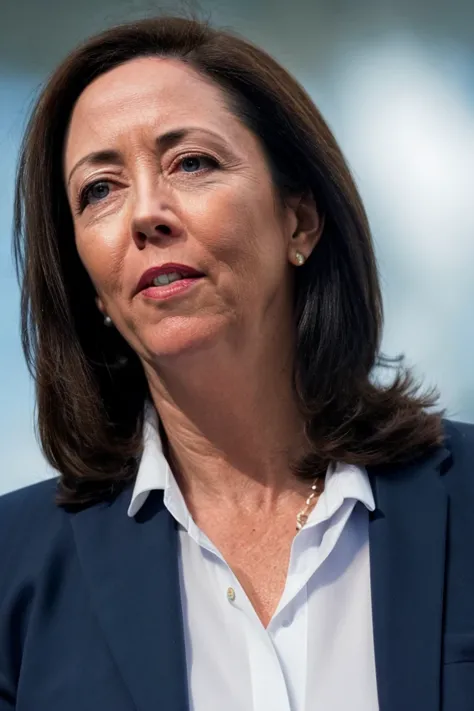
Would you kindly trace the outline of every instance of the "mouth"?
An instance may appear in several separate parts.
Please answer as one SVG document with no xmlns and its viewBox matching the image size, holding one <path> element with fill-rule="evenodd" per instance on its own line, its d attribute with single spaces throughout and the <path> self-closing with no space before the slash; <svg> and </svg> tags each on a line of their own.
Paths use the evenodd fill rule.
<svg viewBox="0 0 474 711">
<path fill-rule="evenodd" d="M 153 278 L 152 282 L 147 286 L 154 286 L 156 287 L 165 286 L 174 282 L 185 278 L 185 275 L 183 273 L 175 272 L 171 272 L 169 273 L 161 274 Z"/>
<path fill-rule="evenodd" d="M 164 291 L 172 284 L 177 283 L 182 282 L 181 286 L 185 286 L 185 282 L 189 284 L 200 278 L 204 277 L 204 274 L 187 265 L 172 263 L 168 263 L 160 266 L 154 267 L 144 272 L 136 287 L 135 294 L 148 290 L 162 289 Z"/>
</svg>

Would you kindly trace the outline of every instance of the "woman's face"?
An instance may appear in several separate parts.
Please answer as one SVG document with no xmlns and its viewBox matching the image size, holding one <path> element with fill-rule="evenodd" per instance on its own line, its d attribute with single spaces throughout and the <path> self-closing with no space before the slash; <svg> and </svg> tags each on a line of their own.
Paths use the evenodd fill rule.
<svg viewBox="0 0 474 711">
<path fill-rule="evenodd" d="M 291 277 L 297 248 L 308 257 L 318 230 L 298 230 L 298 201 L 282 206 L 277 198 L 259 141 L 227 108 L 222 90 L 176 59 L 142 58 L 123 64 L 96 79 L 79 97 L 71 118 L 64 154 L 64 174 L 73 217 L 78 253 L 96 289 L 99 306 L 145 363 L 156 363 L 165 358 L 212 345 L 220 339 L 237 347 L 243 339 L 273 333 L 291 313 Z"/>
</svg>

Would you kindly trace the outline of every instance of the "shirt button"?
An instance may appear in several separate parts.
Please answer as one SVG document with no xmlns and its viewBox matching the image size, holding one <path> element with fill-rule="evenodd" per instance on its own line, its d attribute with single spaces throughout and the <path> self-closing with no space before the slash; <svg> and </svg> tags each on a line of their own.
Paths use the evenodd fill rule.
<svg viewBox="0 0 474 711">
<path fill-rule="evenodd" d="M 233 602 L 234 601 L 236 596 L 234 588 L 230 587 L 227 590 L 227 599 L 231 602 Z"/>
</svg>

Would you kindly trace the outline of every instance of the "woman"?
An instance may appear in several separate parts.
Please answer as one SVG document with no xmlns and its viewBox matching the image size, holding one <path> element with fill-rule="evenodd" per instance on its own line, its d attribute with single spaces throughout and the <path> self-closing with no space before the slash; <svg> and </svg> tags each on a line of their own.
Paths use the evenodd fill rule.
<svg viewBox="0 0 474 711">
<path fill-rule="evenodd" d="M 431 396 L 419 395 L 408 373 L 401 373 L 385 388 L 372 376 L 380 355 L 381 305 L 373 248 L 363 207 L 335 140 L 306 93 L 275 61 L 243 40 L 195 21 L 164 17 L 113 28 L 81 46 L 53 73 L 33 113 L 22 148 L 16 202 L 16 250 L 22 281 L 24 348 L 37 383 L 38 423 L 43 450 L 60 477 L 5 496 L 0 503 L 0 711 L 152 711 L 320 711 L 422 711 L 466 711 L 474 707 L 474 609 L 472 427 L 442 421 Z"/>
</svg>

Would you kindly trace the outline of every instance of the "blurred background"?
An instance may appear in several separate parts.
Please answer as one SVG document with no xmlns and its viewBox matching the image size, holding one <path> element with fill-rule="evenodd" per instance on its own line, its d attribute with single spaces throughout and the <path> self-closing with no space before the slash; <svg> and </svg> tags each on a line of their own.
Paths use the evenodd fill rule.
<svg viewBox="0 0 474 711">
<path fill-rule="evenodd" d="M 228 0 L 162 4 L 137 0 L 14 0 L 0 0 L 0 271 L 0 441 L 1 461 L 0 494 L 54 474 L 43 460 L 35 440 L 33 387 L 22 358 L 19 334 L 19 294 L 10 254 L 13 191 L 17 154 L 25 121 L 43 81 L 70 49 L 88 35 L 109 25 L 158 12 L 182 13 L 189 9 L 221 26 L 236 30 L 267 50 L 299 79 L 326 117 L 349 161 L 368 211 L 376 245 L 385 300 L 386 321 L 383 349 L 387 355 L 403 354 L 428 385 L 437 384 L 449 417 L 474 422 L 474 5 L 473 0 L 357 0 Z"/>
</svg>

